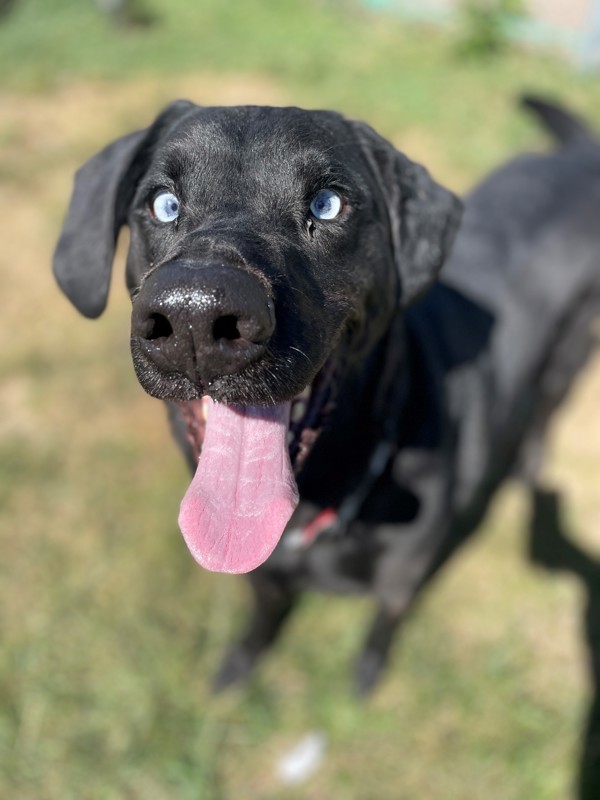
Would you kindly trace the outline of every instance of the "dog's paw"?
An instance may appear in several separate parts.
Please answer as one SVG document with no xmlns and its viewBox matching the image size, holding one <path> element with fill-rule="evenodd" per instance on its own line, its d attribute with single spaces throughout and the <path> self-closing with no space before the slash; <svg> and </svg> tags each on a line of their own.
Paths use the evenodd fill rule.
<svg viewBox="0 0 600 800">
<path fill-rule="evenodd" d="M 385 654 L 372 650 L 365 650 L 360 655 L 357 661 L 355 669 L 355 690 L 358 696 L 362 698 L 368 697 L 378 683 L 386 666 L 387 660 Z"/>
<path fill-rule="evenodd" d="M 236 646 L 229 651 L 222 663 L 213 680 L 212 688 L 215 693 L 220 692 L 246 681 L 252 672 L 256 662 L 256 656 L 241 646 Z"/>
</svg>

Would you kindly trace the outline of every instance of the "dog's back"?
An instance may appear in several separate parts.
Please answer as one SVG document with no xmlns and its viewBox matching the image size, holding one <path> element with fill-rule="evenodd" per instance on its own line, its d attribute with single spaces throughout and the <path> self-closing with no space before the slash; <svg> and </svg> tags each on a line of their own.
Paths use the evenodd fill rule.
<svg viewBox="0 0 600 800">
<path fill-rule="evenodd" d="M 545 427 L 545 419 L 565 395 L 592 346 L 591 321 L 600 306 L 600 145 L 582 122 L 556 106 L 528 97 L 523 104 L 536 113 L 559 142 L 559 148 L 549 154 L 524 154 L 499 169 L 467 197 L 464 221 L 452 254 L 443 269 L 443 279 L 490 311 L 495 319 L 491 342 L 493 439 L 516 447 L 531 428 Z"/>
</svg>

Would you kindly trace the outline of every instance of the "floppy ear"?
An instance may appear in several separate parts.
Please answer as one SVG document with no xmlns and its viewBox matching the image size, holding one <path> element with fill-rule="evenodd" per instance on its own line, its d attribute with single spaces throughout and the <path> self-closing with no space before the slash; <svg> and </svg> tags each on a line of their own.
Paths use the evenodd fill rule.
<svg viewBox="0 0 600 800">
<path fill-rule="evenodd" d="M 156 141 L 173 123 L 194 107 L 186 101 L 176 101 L 163 111 L 150 128 L 130 134 L 115 141 L 85 163 L 76 173 L 74 188 L 67 216 L 54 255 L 53 270 L 57 281 L 63 291 L 80 312 L 91 319 L 100 316 L 106 305 L 116 241 L 120 229 L 125 223 L 128 209 Z"/>
<path fill-rule="evenodd" d="M 398 272 L 400 285 L 399 300 L 402 306 L 408 305 L 434 282 L 445 259 L 449 253 L 462 216 L 462 203 L 456 196 L 433 180 L 425 168 L 412 162 L 366 124 L 359 122 L 353 122 L 364 154 L 380 188 L 388 212 L 394 257 Z"/>
</svg>

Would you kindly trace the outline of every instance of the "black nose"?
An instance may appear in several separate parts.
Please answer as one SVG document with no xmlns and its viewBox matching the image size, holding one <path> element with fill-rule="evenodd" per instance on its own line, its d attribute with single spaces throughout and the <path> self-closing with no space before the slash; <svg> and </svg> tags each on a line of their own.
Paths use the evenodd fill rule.
<svg viewBox="0 0 600 800">
<path fill-rule="evenodd" d="M 173 262 L 158 267 L 145 281 L 133 302 L 132 323 L 132 337 L 138 339 L 148 357 L 160 371 L 184 375 L 196 384 L 209 385 L 217 377 L 235 373 L 262 356 L 275 327 L 274 307 L 267 286 L 258 278 L 242 269 L 218 265 L 198 265 L 182 262 Z"/>
</svg>

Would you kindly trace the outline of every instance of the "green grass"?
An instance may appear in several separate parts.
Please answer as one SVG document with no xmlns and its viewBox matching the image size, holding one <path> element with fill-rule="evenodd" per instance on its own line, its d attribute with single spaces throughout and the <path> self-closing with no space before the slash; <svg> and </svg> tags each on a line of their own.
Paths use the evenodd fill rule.
<svg viewBox="0 0 600 800">
<path fill-rule="evenodd" d="M 53 286 L 48 265 L 76 165 L 107 141 L 150 120 L 160 106 L 180 94 L 205 103 L 254 102 L 329 107 L 366 119 L 459 190 L 517 148 L 544 146 L 543 135 L 514 108 L 515 97 L 526 87 L 559 95 L 600 126 L 600 86 L 549 56 L 513 52 L 490 62 L 459 61 L 453 38 L 439 31 L 368 13 L 350 4 L 323 2 L 153 2 L 161 23 L 148 31 L 118 31 L 94 11 L 91 2 L 24 0 L 0 27 L 0 275 L 4 304 L 4 346 L 0 351 L 0 502 L 1 506 L 0 797 L 39 800 L 94 798 L 197 799 L 476 800 L 496 794 L 504 800 L 553 800 L 569 796 L 585 697 L 584 662 L 578 636 L 579 594 L 574 581 L 547 577 L 529 567 L 524 556 L 522 499 L 513 491 L 503 494 L 478 541 L 462 553 L 426 597 L 407 625 L 390 674 L 370 703 L 360 705 L 351 696 L 350 666 L 373 608 L 368 601 L 307 596 L 281 641 L 247 688 L 217 699 L 209 693 L 210 679 L 250 600 L 242 580 L 205 573 L 191 561 L 176 527 L 177 508 L 188 475 L 169 438 L 162 408 L 138 387 L 128 353 L 128 307 L 119 263 L 108 312 L 94 323 L 79 318 Z M 552 467 L 576 497 L 571 519 L 583 531 L 597 528 L 600 431 L 597 421 L 597 366 L 561 421 Z M 298 789 L 282 788 L 274 777 L 276 760 L 307 731 L 324 730 L 330 746 L 320 773 Z"/>
<path fill-rule="evenodd" d="M 314 0 L 302 5 L 298 0 L 246 0 L 242 3 L 226 3 L 221 0 L 170 0 L 169 4 L 145 0 L 147 8 L 155 11 L 157 23 L 149 29 L 118 29 L 90 4 L 75 0 L 53 0 L 51 14 L 44 0 L 24 0 L 0 29 L 0 85 L 32 91 L 64 85 L 74 80 L 102 78 L 117 83 L 148 73 L 174 88 L 180 74 L 209 71 L 220 76 L 250 74 L 268 76 L 282 86 L 286 100 L 304 105 L 340 108 L 350 114 L 377 121 L 383 133 L 399 136 L 406 127 L 443 132 L 435 143 L 453 167 L 466 179 L 472 170 L 480 172 L 527 139 L 525 122 L 510 113 L 514 97 L 529 88 L 570 98 L 575 106 L 593 114 L 600 105 L 600 89 L 594 77 L 576 77 L 556 59 L 522 52 L 485 61 L 460 58 L 456 38 L 426 26 L 409 25 L 394 17 L 373 14 L 350 0 L 336 3 Z"/>
</svg>

